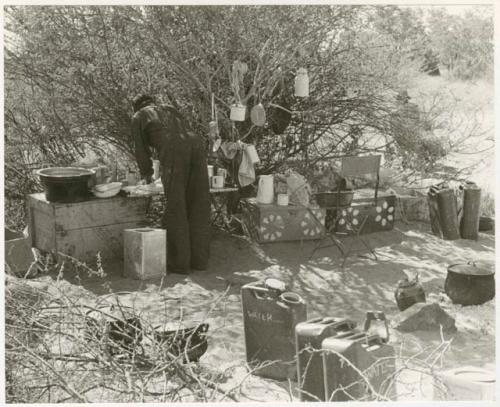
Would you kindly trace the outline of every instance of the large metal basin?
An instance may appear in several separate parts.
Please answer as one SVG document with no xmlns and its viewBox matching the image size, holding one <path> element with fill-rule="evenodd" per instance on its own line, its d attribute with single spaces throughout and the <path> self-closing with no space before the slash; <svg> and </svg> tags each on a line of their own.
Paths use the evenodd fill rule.
<svg viewBox="0 0 500 407">
<path fill-rule="evenodd" d="M 95 175 L 95 171 L 89 169 L 74 167 L 52 167 L 48 168 L 40 169 L 35 172 L 39 177 L 44 187 L 45 191 L 46 199 L 51 202 L 71 203 L 84 201 L 90 198 L 89 183 L 91 177 Z"/>
</svg>

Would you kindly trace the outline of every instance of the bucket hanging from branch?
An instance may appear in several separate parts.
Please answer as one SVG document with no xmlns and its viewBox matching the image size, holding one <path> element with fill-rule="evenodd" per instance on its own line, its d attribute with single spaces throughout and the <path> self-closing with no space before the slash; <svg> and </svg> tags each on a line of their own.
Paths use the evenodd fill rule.
<svg viewBox="0 0 500 407">
<path fill-rule="evenodd" d="M 300 97 L 308 97 L 309 95 L 309 79 L 307 71 L 305 68 L 302 68 L 298 69 L 297 74 L 295 78 L 295 96 Z"/>
<path fill-rule="evenodd" d="M 231 105 L 230 116 L 230 120 L 235 121 L 244 121 L 246 116 L 246 106 L 242 104 L 240 92 L 240 84 L 243 84 L 243 75 L 247 72 L 248 68 L 246 64 L 241 62 L 237 60 L 238 61 L 234 61 L 232 69 L 232 82 L 233 90 L 236 102 Z"/>
<path fill-rule="evenodd" d="M 253 107 L 250 113 L 250 117 L 253 124 L 260 127 L 264 126 L 266 121 L 266 115 L 264 107 L 261 102 L 260 97 L 260 93 L 258 99 L 259 103 Z"/>
</svg>

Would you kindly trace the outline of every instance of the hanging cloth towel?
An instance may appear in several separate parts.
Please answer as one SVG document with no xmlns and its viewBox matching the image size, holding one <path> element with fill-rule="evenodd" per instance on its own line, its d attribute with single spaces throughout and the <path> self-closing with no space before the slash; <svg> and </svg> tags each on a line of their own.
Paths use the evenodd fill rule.
<svg viewBox="0 0 500 407">
<path fill-rule="evenodd" d="M 237 152 L 240 148 L 239 144 L 236 142 L 230 142 L 226 141 L 222 143 L 220 147 L 226 157 L 227 158 L 231 160 L 235 157 Z"/>
<path fill-rule="evenodd" d="M 256 180 L 254 165 L 251 158 L 246 149 L 246 144 L 241 143 L 242 154 L 242 158 L 238 173 L 239 182 L 242 188 L 251 184 Z"/>
</svg>

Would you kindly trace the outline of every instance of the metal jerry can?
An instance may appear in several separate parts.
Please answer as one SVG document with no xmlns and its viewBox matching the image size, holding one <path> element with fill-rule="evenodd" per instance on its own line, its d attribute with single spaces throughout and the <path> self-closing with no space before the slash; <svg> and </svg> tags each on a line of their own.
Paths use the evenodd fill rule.
<svg viewBox="0 0 500 407">
<path fill-rule="evenodd" d="M 283 282 L 273 279 L 268 279 L 264 281 L 244 285 L 241 290 L 247 362 L 253 370 L 253 374 L 264 377 L 279 380 L 295 379 L 296 374 L 295 347 L 295 326 L 307 318 L 305 301 L 296 293 L 286 291 L 286 287 Z"/>
<path fill-rule="evenodd" d="M 340 333 L 350 331 L 356 327 L 356 323 L 347 319 L 330 317 L 324 318 L 320 317 L 299 323 L 295 328 L 297 359 L 297 378 L 301 401 L 325 401 L 323 370 L 321 354 L 321 345 L 323 340 L 328 337 L 334 336 Z"/>
<path fill-rule="evenodd" d="M 395 370 L 395 352 L 393 347 L 387 344 L 388 336 L 383 339 L 380 335 L 367 333 L 367 329 L 372 319 L 383 319 L 386 325 L 386 332 L 389 333 L 384 313 L 375 313 L 369 312 L 364 331 L 354 330 L 324 339 L 322 343 L 322 349 L 324 384 L 326 401 L 342 401 L 357 400 L 362 401 L 378 399 L 378 395 L 391 399 L 395 399 L 395 387 L 393 377 Z M 362 378 L 359 372 L 369 381 Z"/>
</svg>

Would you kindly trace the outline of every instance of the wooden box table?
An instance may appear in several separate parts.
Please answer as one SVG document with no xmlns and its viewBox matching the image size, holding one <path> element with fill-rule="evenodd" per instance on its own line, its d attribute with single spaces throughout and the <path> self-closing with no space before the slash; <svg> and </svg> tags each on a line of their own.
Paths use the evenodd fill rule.
<svg viewBox="0 0 500 407">
<path fill-rule="evenodd" d="M 252 238 L 259 243 L 282 241 L 294 241 L 318 239 L 324 235 L 324 228 L 320 225 L 324 225 L 326 212 L 325 209 L 317 208 L 308 208 L 296 205 L 280 206 L 276 204 L 263 204 L 257 203 L 255 198 L 251 198 L 242 201 L 242 208 L 243 220 Z"/>
<path fill-rule="evenodd" d="M 103 199 L 95 198 L 87 201 L 75 203 L 58 203 L 48 202 L 42 192 L 28 196 L 29 222 L 29 231 L 32 241 L 32 246 L 40 250 L 56 254 L 61 253 L 76 258 L 81 261 L 91 262 L 96 260 L 96 256 L 99 251 L 102 259 L 122 258 L 123 254 L 123 230 L 137 228 L 146 226 L 146 216 L 149 198 L 140 196 L 134 197 L 117 196 Z"/>
</svg>

